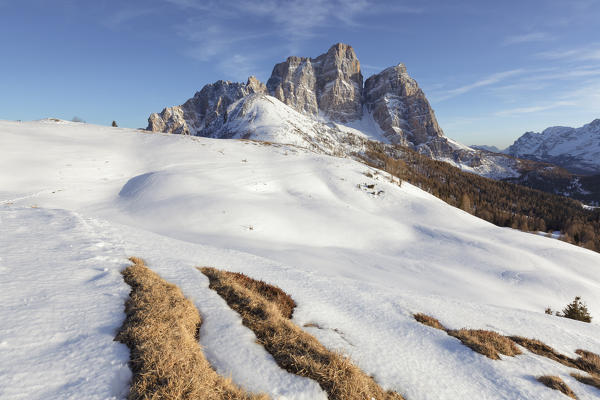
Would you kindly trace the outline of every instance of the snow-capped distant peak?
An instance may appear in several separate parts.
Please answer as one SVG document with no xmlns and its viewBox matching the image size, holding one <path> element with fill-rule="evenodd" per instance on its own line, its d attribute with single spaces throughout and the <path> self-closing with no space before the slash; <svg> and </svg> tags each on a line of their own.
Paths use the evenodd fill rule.
<svg viewBox="0 0 600 400">
<path fill-rule="evenodd" d="M 527 132 L 519 138 L 507 149 L 507 153 L 513 156 L 551 163 L 561 166 L 575 173 L 600 173 L 600 119 L 597 119 L 579 128 L 556 126 L 547 128 L 540 133 L 532 132 Z"/>
</svg>

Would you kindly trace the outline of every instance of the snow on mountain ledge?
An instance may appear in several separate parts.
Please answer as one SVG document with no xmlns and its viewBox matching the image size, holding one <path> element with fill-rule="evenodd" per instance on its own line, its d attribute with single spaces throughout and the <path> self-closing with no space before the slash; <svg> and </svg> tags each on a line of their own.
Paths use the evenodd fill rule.
<svg viewBox="0 0 600 400">
<path fill-rule="evenodd" d="M 571 369 L 528 353 L 496 362 L 474 353 L 452 337 L 414 322 L 412 312 L 423 312 L 438 318 L 448 328 L 480 328 L 537 338 L 571 356 L 577 347 L 600 354 L 600 254 L 551 239 L 495 226 L 471 216 L 410 185 L 391 183 L 387 175 L 350 159 L 330 157 L 293 146 L 148 133 L 125 129 L 74 124 L 0 122 L 0 170 L 16 172 L 0 175 L 0 281 L 4 307 L 0 329 L 0 398 L 69 398 L 74 393 L 87 398 L 118 398 L 127 390 L 123 368 L 127 355 L 118 351 L 121 345 L 109 340 L 123 317 L 124 286 L 117 273 L 129 255 L 141 256 L 164 278 L 180 286 L 205 317 L 199 341 L 218 372 L 253 390 L 264 390 L 277 399 L 318 399 L 319 387 L 304 384 L 278 369 L 237 316 L 211 289 L 194 266 L 209 265 L 246 273 L 281 287 L 299 303 L 293 319 L 298 324 L 315 323 L 324 329 L 306 328 L 327 346 L 344 352 L 385 387 L 401 392 L 409 399 L 557 399 L 561 396 L 533 380 L 534 375 L 559 374 L 583 400 L 597 398 L 597 391 L 570 378 Z M 558 310 L 578 294 L 587 302 L 595 322 L 588 324 L 543 314 L 547 305 Z M 379 197 L 363 190 L 364 184 L 375 185 Z M 66 350 L 83 343 L 78 357 Z M 101 307 L 85 312 L 95 298 Z M 54 304 L 71 305 L 68 313 Z M 92 366 L 89 360 L 105 360 Z"/>
</svg>

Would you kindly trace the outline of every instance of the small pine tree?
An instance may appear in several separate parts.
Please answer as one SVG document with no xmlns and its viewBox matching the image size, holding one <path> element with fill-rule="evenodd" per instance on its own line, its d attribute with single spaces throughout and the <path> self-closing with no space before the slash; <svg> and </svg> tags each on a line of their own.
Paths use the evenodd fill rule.
<svg viewBox="0 0 600 400">
<path fill-rule="evenodd" d="M 113 120 L 112 123 L 112 127 L 118 127 L 117 123 L 115 123 L 117 122 Z"/>
<path fill-rule="evenodd" d="M 590 323 L 592 318 L 589 313 L 586 305 L 580 301 L 581 299 L 578 295 L 573 301 L 573 302 L 569 304 L 564 308 L 561 316 L 568 318 Z"/>
</svg>

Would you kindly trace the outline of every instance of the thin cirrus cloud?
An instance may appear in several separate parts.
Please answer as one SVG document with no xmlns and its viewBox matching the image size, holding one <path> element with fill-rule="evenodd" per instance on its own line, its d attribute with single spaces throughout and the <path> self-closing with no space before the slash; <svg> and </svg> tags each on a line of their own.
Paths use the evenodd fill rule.
<svg viewBox="0 0 600 400">
<path fill-rule="evenodd" d="M 525 107 L 520 107 L 499 111 L 494 114 L 497 116 L 511 116 L 515 115 L 535 113 L 552 109 L 565 107 L 568 106 L 575 106 L 576 104 L 570 101 L 559 101 L 540 105 Z"/>
<path fill-rule="evenodd" d="M 124 24 L 129 22 L 135 19 L 143 17 L 148 15 L 157 13 L 159 9 L 155 8 L 136 8 L 126 8 L 118 10 L 113 14 L 103 21 L 106 26 L 113 29 L 120 27 Z"/>
<path fill-rule="evenodd" d="M 367 15 L 376 15 L 384 13 L 421 13 L 424 9 L 394 4 L 384 7 L 381 2 L 370 0 L 302 0 L 294 1 L 272 0 L 237 0 L 225 2 L 186 0 L 163 0 L 185 12 L 185 19 L 177 28 L 178 34 L 190 43 L 186 54 L 200 61 L 208 61 L 239 50 L 242 45 L 251 45 L 258 39 L 269 37 L 278 42 L 277 46 L 285 47 L 287 51 L 292 51 L 302 42 L 320 35 L 321 29 L 333 26 L 355 28 L 360 26 L 360 17 Z"/>
<path fill-rule="evenodd" d="M 514 69 L 493 74 L 469 84 L 465 85 L 433 95 L 436 101 L 442 101 L 461 95 L 473 90 L 499 83 L 507 79 L 515 76 L 524 74 L 526 71 L 522 69 Z"/>
<path fill-rule="evenodd" d="M 314 37 L 319 27 L 334 22 L 351 26 L 356 25 L 356 17 L 371 4 L 366 0 L 353 1 L 345 0 L 330 1 L 318 0 L 283 1 L 267 0 L 234 1 L 222 3 L 211 1 L 177 0 L 164 0 L 185 12 L 185 21 L 176 27 L 177 34 L 188 43 L 183 54 L 201 62 L 214 61 L 222 72 L 237 79 L 256 72 L 256 64 L 260 58 L 266 56 L 263 48 L 254 51 L 252 47 L 262 40 L 275 38 L 278 47 L 285 47 L 287 51 L 294 51 L 295 46 L 302 41 Z M 239 54 L 235 59 L 231 54 Z M 275 48 L 271 44 L 270 51 Z M 246 56 L 241 56 L 242 51 Z"/>
<path fill-rule="evenodd" d="M 510 45 L 514 45 L 526 43 L 537 42 L 541 42 L 551 40 L 555 37 L 545 32 L 531 32 L 531 33 L 509 36 L 503 41 L 503 45 L 507 46 Z"/>
<path fill-rule="evenodd" d="M 573 49 L 547 51 L 538 53 L 537 56 L 540 58 L 551 60 L 583 61 L 596 61 L 600 60 L 600 44 L 596 43 L 586 47 L 581 47 Z"/>
</svg>

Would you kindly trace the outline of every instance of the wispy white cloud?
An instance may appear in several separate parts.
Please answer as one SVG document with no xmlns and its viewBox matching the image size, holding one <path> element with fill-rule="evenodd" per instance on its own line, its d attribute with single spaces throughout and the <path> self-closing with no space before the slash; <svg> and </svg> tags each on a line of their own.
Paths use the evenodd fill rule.
<svg viewBox="0 0 600 400">
<path fill-rule="evenodd" d="M 497 116 L 510 116 L 514 115 L 535 113 L 552 109 L 570 106 L 575 106 L 577 103 L 570 101 L 555 101 L 557 102 L 547 103 L 539 105 L 524 107 L 520 107 L 509 109 L 499 111 L 494 114 Z"/>
<path fill-rule="evenodd" d="M 247 60 L 265 55 L 265 49 L 258 50 L 257 39 L 268 37 L 277 39 L 276 45 L 288 52 L 294 52 L 305 41 L 319 36 L 328 27 L 359 29 L 360 18 L 366 15 L 375 15 L 395 13 L 423 13 L 423 8 L 407 6 L 391 3 L 386 6 L 375 0 L 237 0 L 219 2 L 212 0 L 164 0 L 170 7 L 174 6 L 185 13 L 185 18 L 176 28 L 181 37 L 190 43 L 186 55 L 201 61 L 215 60 L 220 63 L 220 59 L 234 53 L 240 54 L 243 49 Z M 271 45 L 270 51 L 274 51 L 274 45 Z"/>
<path fill-rule="evenodd" d="M 592 111 L 597 117 L 598 110 L 600 110 L 600 80 L 587 80 L 582 82 L 576 87 L 566 92 L 562 97 L 567 101 L 574 102 L 579 109 Z"/>
<path fill-rule="evenodd" d="M 585 61 L 595 61 L 600 60 L 600 44 L 596 43 L 588 46 L 571 49 L 556 50 L 552 50 L 538 53 L 537 56 L 540 58 L 551 60 Z"/>
<path fill-rule="evenodd" d="M 110 16 L 103 23 L 110 28 L 117 28 L 135 19 L 152 14 L 157 13 L 159 9 L 151 7 L 145 8 L 135 7 L 137 8 L 126 8 L 120 9 Z"/>
<path fill-rule="evenodd" d="M 234 54 L 226 59 L 219 62 L 218 65 L 219 70 L 224 74 L 224 76 L 238 79 L 242 79 L 242 77 L 248 77 L 256 73 L 256 68 L 252 59 L 244 55 L 240 54 Z"/>
<path fill-rule="evenodd" d="M 571 86 L 559 85 L 558 89 L 545 96 L 553 97 L 554 101 L 547 101 L 539 100 L 538 104 L 530 105 L 502 110 L 495 113 L 496 116 L 511 116 L 529 114 L 557 109 L 565 109 L 559 112 L 567 114 L 568 109 L 576 109 L 581 112 L 585 110 L 597 113 L 600 108 L 600 80 L 596 79 L 587 79 L 589 80 L 577 81 Z"/>
<path fill-rule="evenodd" d="M 439 93 L 433 96 L 437 101 L 443 101 L 463 94 L 476 89 L 496 84 L 508 79 L 526 72 L 524 69 L 514 69 L 493 74 L 469 84 L 464 85 L 456 88 Z"/>
<path fill-rule="evenodd" d="M 554 36 L 549 34 L 545 32 L 531 32 L 526 34 L 514 35 L 506 37 L 502 44 L 506 46 L 525 43 L 546 41 L 554 39 Z"/>
</svg>

